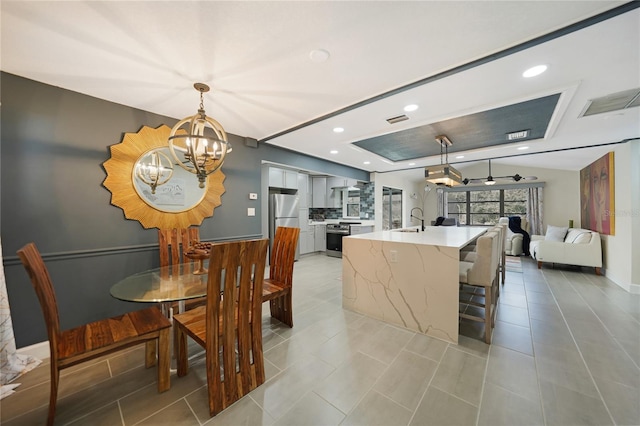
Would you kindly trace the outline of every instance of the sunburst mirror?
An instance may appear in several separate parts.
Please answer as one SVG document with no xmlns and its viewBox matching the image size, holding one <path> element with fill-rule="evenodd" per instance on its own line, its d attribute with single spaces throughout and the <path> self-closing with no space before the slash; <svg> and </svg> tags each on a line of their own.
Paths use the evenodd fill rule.
<svg viewBox="0 0 640 426">
<path fill-rule="evenodd" d="M 215 208 L 221 205 L 221 196 L 225 191 L 223 183 L 225 176 L 220 169 L 207 177 L 205 188 L 200 188 L 197 180 L 194 176 L 175 164 L 169 152 L 168 138 L 171 130 L 168 126 L 162 125 L 155 129 L 144 126 L 136 133 L 125 133 L 122 142 L 110 147 L 112 157 L 103 163 L 107 176 L 102 184 L 112 193 L 111 204 L 122 209 L 127 219 L 139 221 L 144 228 L 183 228 L 200 225 L 205 218 L 213 216 Z"/>
</svg>

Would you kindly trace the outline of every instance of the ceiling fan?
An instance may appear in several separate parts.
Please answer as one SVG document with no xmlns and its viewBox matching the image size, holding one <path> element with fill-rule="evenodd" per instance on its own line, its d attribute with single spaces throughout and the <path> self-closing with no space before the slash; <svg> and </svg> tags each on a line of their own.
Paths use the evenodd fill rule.
<svg viewBox="0 0 640 426">
<path fill-rule="evenodd" d="M 505 176 L 492 176 L 491 167 L 491 161 L 489 158 L 489 175 L 485 178 L 466 178 L 462 180 L 462 184 L 466 185 L 470 183 L 483 183 L 486 185 L 494 185 L 497 180 L 509 180 L 517 182 L 521 180 L 536 180 L 539 178 L 536 176 L 522 176 L 518 174 Z"/>
</svg>

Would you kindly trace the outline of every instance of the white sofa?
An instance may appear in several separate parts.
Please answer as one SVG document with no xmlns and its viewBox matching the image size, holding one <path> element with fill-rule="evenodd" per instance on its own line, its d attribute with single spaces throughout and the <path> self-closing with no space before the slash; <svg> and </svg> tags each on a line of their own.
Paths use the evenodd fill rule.
<svg viewBox="0 0 640 426">
<path fill-rule="evenodd" d="M 547 262 L 592 267 L 594 267 L 597 275 L 601 275 L 602 259 L 601 239 L 598 232 L 577 228 L 567 228 L 548 226 L 545 236 L 535 235 L 531 236 L 530 252 L 533 259 L 537 261 L 539 270 L 543 262 Z"/>
<path fill-rule="evenodd" d="M 512 256 L 519 256 L 523 254 L 523 235 L 519 233 L 512 232 L 509 228 L 509 217 L 500 217 L 498 223 L 506 225 L 506 231 L 507 233 L 505 241 L 505 254 Z M 528 222 L 525 218 L 521 218 L 521 228 L 529 233 L 529 226 Z"/>
</svg>

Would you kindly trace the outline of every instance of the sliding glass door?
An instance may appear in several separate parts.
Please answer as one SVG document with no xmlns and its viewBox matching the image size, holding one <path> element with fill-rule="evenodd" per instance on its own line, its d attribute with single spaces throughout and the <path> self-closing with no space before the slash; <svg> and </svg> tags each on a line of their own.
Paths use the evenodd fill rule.
<svg viewBox="0 0 640 426">
<path fill-rule="evenodd" d="M 402 210 L 402 190 L 388 187 L 383 187 L 382 204 L 383 216 L 382 225 L 384 230 L 397 229 L 402 227 L 402 219 L 403 215 Z"/>
</svg>

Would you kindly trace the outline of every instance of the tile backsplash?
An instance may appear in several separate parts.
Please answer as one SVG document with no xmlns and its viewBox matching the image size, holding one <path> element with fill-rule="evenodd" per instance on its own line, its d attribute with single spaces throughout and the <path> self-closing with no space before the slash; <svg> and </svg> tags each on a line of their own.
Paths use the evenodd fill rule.
<svg viewBox="0 0 640 426">
<path fill-rule="evenodd" d="M 317 220 L 321 215 L 325 219 L 342 219 L 342 208 L 309 208 L 309 219 Z"/>
<path fill-rule="evenodd" d="M 375 186 L 373 182 L 364 185 L 360 190 L 360 219 L 375 220 Z M 341 219 L 343 216 L 343 208 L 309 208 L 309 219 L 316 220 L 321 220 L 321 218 L 328 219 Z"/>
<path fill-rule="evenodd" d="M 373 181 L 364 185 L 360 190 L 360 217 L 365 219 L 371 220 L 375 219 L 375 185 Z"/>
</svg>

